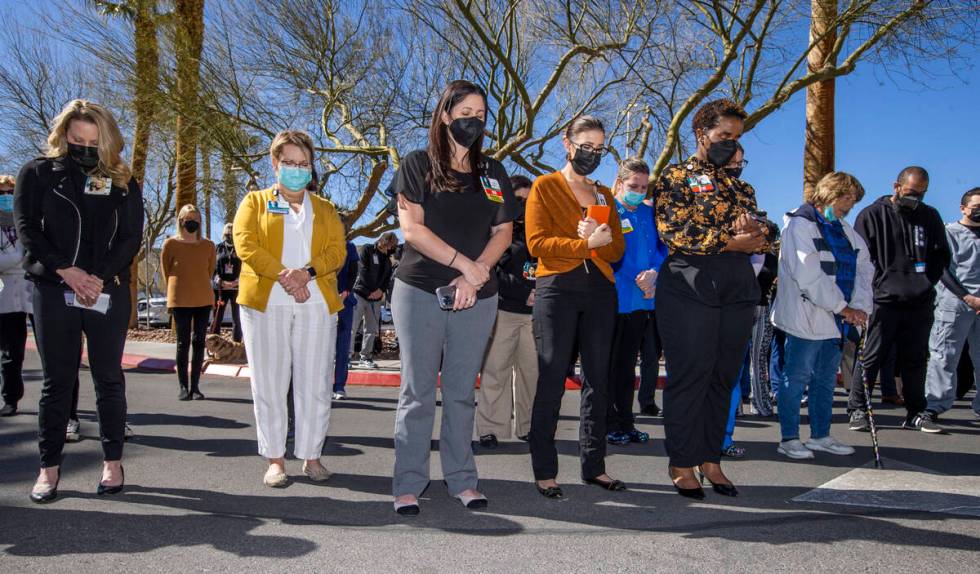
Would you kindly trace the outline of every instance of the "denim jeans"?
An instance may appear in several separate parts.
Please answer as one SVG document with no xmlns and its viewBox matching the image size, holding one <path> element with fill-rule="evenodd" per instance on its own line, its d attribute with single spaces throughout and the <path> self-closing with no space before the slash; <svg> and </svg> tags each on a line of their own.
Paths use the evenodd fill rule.
<svg viewBox="0 0 980 574">
<path fill-rule="evenodd" d="M 800 401 L 805 389 L 809 388 L 809 402 L 808 411 L 811 430 L 810 439 L 824 438 L 830 434 L 834 389 L 842 352 L 840 339 L 816 340 L 806 340 L 787 334 L 785 341 L 785 357 L 784 376 L 780 382 L 780 388 L 778 394 L 778 412 L 783 442 L 799 438 L 800 412 Z"/>
</svg>

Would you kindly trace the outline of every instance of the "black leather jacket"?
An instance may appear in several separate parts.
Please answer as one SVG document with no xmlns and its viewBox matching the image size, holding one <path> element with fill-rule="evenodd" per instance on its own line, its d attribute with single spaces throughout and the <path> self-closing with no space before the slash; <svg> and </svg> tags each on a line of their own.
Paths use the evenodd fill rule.
<svg viewBox="0 0 980 574">
<path fill-rule="evenodd" d="M 15 222 L 25 249 L 24 267 L 30 280 L 64 283 L 56 271 L 76 265 L 107 282 L 126 283 L 130 277 L 130 266 L 141 245 L 144 220 L 143 198 L 139 186 L 132 179 L 124 189 L 113 184 L 108 195 L 87 195 L 77 182 L 85 180 L 78 167 L 67 156 L 57 158 L 40 158 L 30 161 L 21 169 L 16 182 L 14 202 Z M 89 247 L 86 253 L 80 254 L 83 244 Z"/>
</svg>

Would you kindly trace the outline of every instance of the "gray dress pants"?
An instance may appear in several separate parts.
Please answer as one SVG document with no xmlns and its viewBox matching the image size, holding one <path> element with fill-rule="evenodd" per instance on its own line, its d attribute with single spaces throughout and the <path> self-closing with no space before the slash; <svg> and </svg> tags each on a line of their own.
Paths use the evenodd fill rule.
<svg viewBox="0 0 980 574">
<path fill-rule="evenodd" d="M 443 476 L 452 495 L 477 487 L 477 470 L 471 446 L 471 440 L 474 424 L 476 378 L 480 370 L 497 311 L 497 296 L 481 299 L 471 308 L 457 312 L 441 310 L 435 295 L 396 280 L 392 297 L 393 318 L 400 345 L 401 383 L 395 423 L 395 458 L 393 484 L 393 496 L 421 495 L 430 481 L 429 462 L 436 405 L 436 382 L 441 383 L 443 408 L 439 438 L 439 451 Z"/>
</svg>

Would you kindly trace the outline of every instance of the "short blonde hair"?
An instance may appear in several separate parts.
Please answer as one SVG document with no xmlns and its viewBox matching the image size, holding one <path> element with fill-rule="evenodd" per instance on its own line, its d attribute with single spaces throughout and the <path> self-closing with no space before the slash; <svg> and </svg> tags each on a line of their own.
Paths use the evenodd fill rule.
<svg viewBox="0 0 980 574">
<path fill-rule="evenodd" d="M 189 215 L 193 213 L 198 213 L 198 220 L 203 219 L 197 207 L 192 204 L 185 204 L 179 211 L 177 217 L 177 235 L 180 236 L 180 230 L 184 221 L 186 221 Z M 202 239 L 202 233 L 203 221 L 201 221 L 196 234 L 198 239 Z"/>
<path fill-rule="evenodd" d="M 853 193 L 858 203 L 864 197 L 865 191 L 862 185 L 856 177 L 848 173 L 835 171 L 824 175 L 810 192 L 804 198 L 806 202 L 814 205 L 825 206 L 833 204 L 837 199 Z"/>
<path fill-rule="evenodd" d="M 69 102 L 53 120 L 51 131 L 47 139 L 46 157 L 53 158 L 61 157 L 67 155 L 67 132 L 72 121 L 84 121 L 96 125 L 99 131 L 98 153 L 100 170 L 111 177 L 113 184 L 119 187 L 127 187 L 132 176 L 130 168 L 121 155 L 124 145 L 123 137 L 114 116 L 106 109 L 95 103 L 80 99 L 76 99 Z"/>
<path fill-rule="evenodd" d="M 0 186 L 9 186 L 13 187 L 16 183 L 16 178 L 11 175 L 0 175 Z"/>
<path fill-rule="evenodd" d="M 287 144 L 295 145 L 306 151 L 312 164 L 314 156 L 314 147 L 312 139 L 308 133 L 298 130 L 283 130 L 276 134 L 270 146 L 270 154 L 271 158 L 278 161 L 281 156 L 282 150 Z"/>
</svg>

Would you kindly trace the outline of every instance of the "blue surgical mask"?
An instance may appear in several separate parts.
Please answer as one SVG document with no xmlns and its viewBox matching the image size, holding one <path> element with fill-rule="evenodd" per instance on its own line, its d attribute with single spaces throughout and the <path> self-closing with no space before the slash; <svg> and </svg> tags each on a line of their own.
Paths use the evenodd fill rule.
<svg viewBox="0 0 980 574">
<path fill-rule="evenodd" d="M 827 221 L 832 222 L 836 221 L 838 219 L 834 211 L 832 206 L 826 206 L 823 212 L 823 216 Z"/>
<path fill-rule="evenodd" d="M 2 194 L 0 197 L 0 211 L 5 212 L 13 212 L 13 194 Z"/>
<path fill-rule="evenodd" d="M 641 204 L 646 197 L 646 193 L 642 193 L 626 190 L 623 196 L 623 202 L 632 207 L 636 207 Z"/>
<path fill-rule="evenodd" d="M 311 170 L 307 168 L 293 167 L 281 165 L 279 169 L 279 183 L 292 191 L 299 191 L 306 188 L 312 178 Z"/>
</svg>

